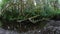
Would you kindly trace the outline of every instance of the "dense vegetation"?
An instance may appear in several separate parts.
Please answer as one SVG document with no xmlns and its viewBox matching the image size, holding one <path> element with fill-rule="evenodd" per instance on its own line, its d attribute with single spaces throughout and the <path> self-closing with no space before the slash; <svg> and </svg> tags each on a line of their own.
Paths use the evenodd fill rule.
<svg viewBox="0 0 60 34">
<path fill-rule="evenodd" d="M 52 1 L 47 0 L 47 1 L 42 0 L 38 2 L 37 3 L 38 0 L 37 1 L 33 0 L 35 1 L 29 0 L 28 0 L 24 2 L 21 0 L 15 0 L 17 1 L 11 0 L 12 1 L 8 0 L 2 0 L 2 3 L 0 5 L 1 8 L 0 13 L 1 11 L 0 18 L 0 22 L 4 23 L 5 22 L 9 22 L 7 23 L 12 22 L 15 20 L 15 21 L 18 20 L 22 20 L 30 18 L 37 18 L 33 16 L 37 16 L 38 18 L 38 16 L 40 17 L 36 20 L 46 18 L 46 19 L 50 19 L 54 17 L 55 16 L 60 14 L 60 10 L 58 6 L 55 4 L 59 4 L 58 1 L 59 0 L 52 0 L 54 1 L 50 0 Z"/>
<path fill-rule="evenodd" d="M 27 6 L 26 5 L 24 5 L 24 3 L 21 1 L 20 3 L 19 2 L 14 3 L 14 1 L 13 2 L 9 2 L 7 3 L 8 0 L 4 0 L 3 2 L 5 3 L 6 2 L 6 4 L 3 4 L 3 7 L 4 9 L 2 9 L 3 11 L 2 11 L 3 13 L 2 13 L 3 18 L 8 19 L 8 20 L 12 20 L 12 19 L 25 19 L 25 18 L 28 18 L 33 16 L 40 15 L 41 17 L 51 17 L 54 16 L 56 13 L 59 13 L 59 9 L 57 9 L 55 10 L 55 8 L 57 8 L 57 6 L 53 7 L 54 5 L 50 7 L 49 4 L 43 3 L 43 2 L 42 3 L 43 3 L 43 5 L 42 4 L 39 4 L 35 6 L 31 0 L 30 1 L 26 1 Z M 7 6 L 9 3 L 11 6 Z M 18 7 L 20 7 L 20 11 Z M 55 2 L 55 1 L 52 1 L 52 2 Z M 17 5 L 16 7 L 15 5 Z M 8 7 L 6 8 L 6 6 Z M 56 2 L 57 3 L 57 1 Z M 19 6 L 19 5 L 21 5 Z M 30 1 L 31 1 L 31 2 Z M 50 1 L 49 1 L 50 2 Z M 22 2 L 22 3 L 21 2 Z M 20 6 L 21 6 L 21 7 Z M 25 6 L 25 7 L 24 7 Z M 54 9 L 53 9 L 54 8 Z"/>
</svg>

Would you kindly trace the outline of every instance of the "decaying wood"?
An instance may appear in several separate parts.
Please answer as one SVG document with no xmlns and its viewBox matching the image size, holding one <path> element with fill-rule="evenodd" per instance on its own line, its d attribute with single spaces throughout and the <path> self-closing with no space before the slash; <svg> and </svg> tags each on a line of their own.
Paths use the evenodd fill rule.
<svg viewBox="0 0 60 34">
<path fill-rule="evenodd" d="M 45 20 L 45 21 L 49 21 L 49 19 L 45 18 L 40 19 L 40 18 L 36 20 L 33 19 L 41 16 L 39 15 L 37 15 L 32 17 L 22 20 L 17 20 L 17 22 L 22 22 L 28 20 L 33 23 L 37 23 L 37 22 Z"/>
</svg>

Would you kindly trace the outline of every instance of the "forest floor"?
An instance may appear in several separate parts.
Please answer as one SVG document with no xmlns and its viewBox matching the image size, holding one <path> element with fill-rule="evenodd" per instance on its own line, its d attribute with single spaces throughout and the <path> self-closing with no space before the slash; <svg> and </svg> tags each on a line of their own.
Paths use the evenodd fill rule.
<svg viewBox="0 0 60 34">
<path fill-rule="evenodd" d="M 30 30 L 26 32 L 19 32 L 12 30 L 5 30 L 1 28 L 0 29 L 0 34 L 60 34 L 60 21 L 57 21 L 51 20 L 49 21 L 48 21 L 46 25 L 41 29 Z"/>
</svg>

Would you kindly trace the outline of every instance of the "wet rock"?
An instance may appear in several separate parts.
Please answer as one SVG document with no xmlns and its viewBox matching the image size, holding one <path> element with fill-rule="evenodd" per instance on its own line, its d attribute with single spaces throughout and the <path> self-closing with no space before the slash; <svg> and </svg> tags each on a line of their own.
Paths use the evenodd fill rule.
<svg viewBox="0 0 60 34">
<path fill-rule="evenodd" d="M 60 34 L 60 21 L 56 21 L 52 20 L 49 22 L 48 22 L 42 31 L 42 34 Z"/>
<path fill-rule="evenodd" d="M 5 30 L 1 28 L 0 29 L 0 34 L 19 34 L 17 31 Z"/>
</svg>

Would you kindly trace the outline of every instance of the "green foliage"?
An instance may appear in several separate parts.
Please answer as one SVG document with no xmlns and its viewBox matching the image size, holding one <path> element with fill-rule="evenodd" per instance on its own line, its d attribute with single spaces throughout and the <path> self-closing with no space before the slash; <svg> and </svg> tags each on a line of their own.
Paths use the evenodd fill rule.
<svg viewBox="0 0 60 34">
<path fill-rule="evenodd" d="M 18 10 L 13 9 L 9 10 L 10 9 L 4 11 L 6 12 L 3 12 L 2 17 L 7 20 L 9 21 L 14 20 L 18 18 L 19 14 L 17 11 Z"/>
<path fill-rule="evenodd" d="M 43 9 L 44 9 L 42 12 L 42 9 L 40 7 L 35 9 L 29 10 L 25 10 L 24 12 L 25 16 L 19 15 L 19 12 L 18 11 L 14 9 L 15 10 L 10 9 L 13 11 L 5 10 L 6 11 L 2 14 L 4 18 L 5 19 L 6 19 L 10 21 L 10 20 L 19 19 L 23 20 L 24 19 L 29 18 L 34 16 L 39 15 L 44 18 L 50 18 L 55 15 L 55 11 L 50 8 L 45 6 Z"/>
<path fill-rule="evenodd" d="M 27 18 L 30 18 L 30 17 L 36 16 L 36 15 L 40 15 L 42 18 L 52 18 L 55 15 L 60 12 L 60 11 L 58 12 L 54 10 L 54 9 L 46 5 L 45 3 L 44 6 L 42 4 L 43 8 L 41 8 L 41 6 L 38 7 L 38 6 L 35 6 L 31 2 L 30 5 L 29 4 L 27 4 L 28 6 L 26 8 L 23 8 L 23 13 L 24 13 L 24 16 L 19 14 L 21 14 L 21 11 L 17 10 L 16 7 L 14 7 L 15 5 L 12 5 L 14 8 L 12 9 L 11 5 L 10 8 L 8 7 L 8 8 L 4 10 L 4 12 L 2 13 L 2 15 L 4 19 L 9 20 L 9 21 L 12 21 L 16 19 L 20 19 L 22 20 Z M 3 1 L 3 2 L 7 2 L 9 0 Z M 23 7 L 23 6 L 22 6 Z M 11 8 L 11 9 L 10 8 Z M 8 9 L 8 10 L 7 10 Z M 19 13 L 20 12 L 20 13 Z"/>
<path fill-rule="evenodd" d="M 9 0 L 3 0 L 3 3 L 1 4 L 1 6 L 3 8 L 2 10 L 3 10 L 1 15 L 0 15 L 0 17 L 2 17 L 2 20 L 0 19 L 0 25 L 3 25 L 1 24 L 2 22 L 6 22 L 7 20 L 8 22 L 14 21 L 14 20 L 19 20 L 20 19 L 20 20 L 24 20 L 25 19 L 39 15 L 39 17 L 35 19 L 34 20 L 38 19 L 38 20 L 42 18 L 42 20 L 47 20 L 55 16 L 55 15 L 59 15 L 60 14 L 60 10 L 58 9 L 56 10 L 52 6 L 50 7 L 48 3 L 46 4 L 42 2 L 41 6 L 39 3 L 38 5 L 34 6 L 34 4 L 31 2 L 31 0 L 29 0 L 29 2 L 27 1 L 27 3 L 25 7 L 24 3 L 20 3 L 19 2 L 15 4 L 12 2 L 12 3 L 7 3 Z M 40 23 L 40 25 L 39 25 L 40 27 L 44 27 L 44 26 L 46 23 L 43 24 L 43 23 Z M 6 6 L 5 6 L 6 4 L 5 3 L 10 4 L 10 6 L 9 7 L 5 8 Z M 24 15 L 22 15 L 22 11 L 23 11 L 23 13 Z M 21 6 L 21 5 L 23 5 Z M 17 8 L 19 8 L 17 9 Z M 21 10 L 23 10 L 21 11 Z M 4 21 L 4 20 L 6 20 Z M 45 2 L 45 1 L 44 1 Z M 5 9 L 4 9 L 5 8 Z M 4 9 L 4 10 L 3 9 Z M 32 19 L 33 20 L 33 19 Z"/>
<path fill-rule="evenodd" d="M 4 7 L 5 4 L 9 1 L 11 0 L 2 0 L 2 3 L 1 1 L 0 3 L 1 3 L 0 6 L 0 7 Z"/>
<path fill-rule="evenodd" d="M 50 18 L 55 15 L 55 11 L 48 6 L 44 6 L 44 11 L 42 11 L 42 16 L 46 17 L 50 17 Z"/>
</svg>

